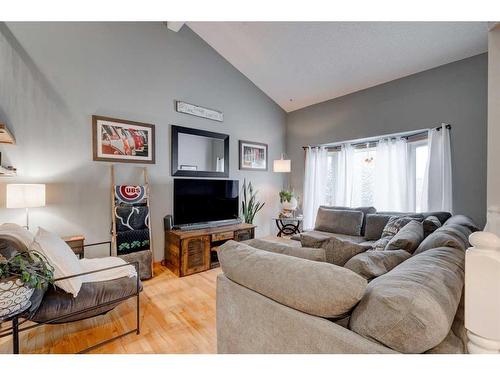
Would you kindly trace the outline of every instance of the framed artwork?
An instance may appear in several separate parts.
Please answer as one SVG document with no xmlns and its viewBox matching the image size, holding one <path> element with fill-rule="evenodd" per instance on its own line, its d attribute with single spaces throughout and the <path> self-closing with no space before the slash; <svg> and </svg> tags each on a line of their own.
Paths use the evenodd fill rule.
<svg viewBox="0 0 500 375">
<path fill-rule="evenodd" d="M 93 135 L 93 161 L 100 161 L 134 163 L 140 163 L 155 164 L 155 125 L 107 117 L 92 115 Z"/>
<path fill-rule="evenodd" d="M 239 170 L 246 170 L 267 171 L 268 167 L 268 144 L 247 141 L 239 140 Z"/>
<path fill-rule="evenodd" d="M 220 122 L 223 122 L 223 113 L 219 111 L 203 107 L 188 103 L 180 101 L 175 101 L 175 108 L 177 112 L 182 113 L 189 114 L 195 116 L 204 118 Z"/>
</svg>

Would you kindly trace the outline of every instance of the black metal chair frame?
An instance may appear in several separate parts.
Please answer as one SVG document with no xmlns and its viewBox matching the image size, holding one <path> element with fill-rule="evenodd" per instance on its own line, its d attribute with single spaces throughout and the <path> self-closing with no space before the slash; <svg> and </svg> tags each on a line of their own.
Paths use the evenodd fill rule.
<svg viewBox="0 0 500 375">
<path fill-rule="evenodd" d="M 26 318 L 19 322 L 19 315 L 16 315 L 11 318 L 12 325 L 8 328 L 0 330 L 0 338 L 6 337 L 12 335 L 13 337 L 13 354 L 19 354 L 19 333 L 38 327 L 42 325 L 56 323 L 60 320 L 70 318 L 84 313 L 93 311 L 117 303 L 121 302 L 134 297 L 136 298 L 136 328 L 108 339 L 86 348 L 76 354 L 83 354 L 95 349 L 115 340 L 123 337 L 132 333 L 140 334 L 140 291 L 139 261 L 135 262 L 129 262 L 125 264 L 82 273 L 63 277 L 54 280 L 54 282 L 101 272 L 131 265 L 135 267 L 137 275 L 136 280 L 136 290 L 132 294 L 116 299 L 74 312 L 62 315 L 56 318 L 34 323 L 31 325 L 20 327 L 31 320 Z M 109 244 L 111 254 L 111 241 L 102 242 L 84 245 L 84 248 L 87 247 L 105 244 Z M 77 321 L 93 318 L 88 316 L 88 318 L 78 319 Z"/>
</svg>

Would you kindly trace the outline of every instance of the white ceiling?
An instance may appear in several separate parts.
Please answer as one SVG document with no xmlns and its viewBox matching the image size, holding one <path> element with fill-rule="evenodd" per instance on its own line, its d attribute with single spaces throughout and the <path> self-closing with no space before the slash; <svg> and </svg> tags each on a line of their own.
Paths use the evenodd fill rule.
<svg viewBox="0 0 500 375">
<path fill-rule="evenodd" d="M 187 25 L 278 104 L 288 112 L 448 63 L 486 52 L 488 22 L 188 22 Z"/>
</svg>

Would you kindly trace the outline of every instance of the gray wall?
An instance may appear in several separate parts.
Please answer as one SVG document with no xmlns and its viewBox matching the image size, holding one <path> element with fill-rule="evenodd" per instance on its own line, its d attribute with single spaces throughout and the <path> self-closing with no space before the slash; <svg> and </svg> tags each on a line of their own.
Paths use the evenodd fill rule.
<svg viewBox="0 0 500 375">
<path fill-rule="evenodd" d="M 304 155 L 301 146 L 355 139 L 438 126 L 442 122 L 452 124 L 453 202 L 455 212 L 469 215 L 481 225 L 485 224 L 486 212 L 486 165 L 487 141 L 487 54 L 482 54 L 351 94 L 289 113 L 287 119 L 287 152 L 292 160 L 291 184 L 298 192 L 302 193 L 304 170 Z"/>
<path fill-rule="evenodd" d="M 147 23 L 16 23 L 0 24 L 0 122 L 5 122 L 16 137 L 17 145 L 0 145 L 3 165 L 12 165 L 18 168 L 18 178 L 0 180 L 0 222 L 23 222 L 23 210 L 5 209 L 5 182 L 32 182 L 47 183 L 47 207 L 32 210 L 32 226 L 41 225 L 62 235 L 82 233 L 91 242 L 109 239 L 110 229 L 110 163 L 92 161 L 91 130 L 91 115 L 96 114 L 156 124 L 156 164 L 148 166 L 151 184 L 153 243 L 156 260 L 163 258 L 163 216 L 172 211 L 172 192 L 173 180 L 170 174 L 170 123 L 230 134 L 230 178 L 242 181 L 245 177 L 253 182 L 260 191 L 259 198 L 267 203 L 257 219 L 258 235 L 268 234 L 272 228 L 271 218 L 279 209 L 278 191 L 282 186 L 284 176 L 271 172 L 239 172 L 238 167 L 238 139 L 269 143 L 269 160 L 277 159 L 284 148 L 286 114 L 277 105 L 187 27 L 175 34 L 159 22 Z M 174 112 L 174 98 L 224 111 L 224 122 L 220 123 Z M 118 164 L 117 183 L 140 183 L 140 168 L 131 164 Z"/>
</svg>

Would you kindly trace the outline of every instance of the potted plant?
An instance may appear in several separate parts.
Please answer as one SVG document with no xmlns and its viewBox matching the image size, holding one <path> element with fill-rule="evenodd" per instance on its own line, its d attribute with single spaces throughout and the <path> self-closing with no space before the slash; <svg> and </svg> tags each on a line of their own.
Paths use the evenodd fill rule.
<svg viewBox="0 0 500 375">
<path fill-rule="evenodd" d="M 53 268 L 42 254 L 36 251 L 26 251 L 28 252 L 18 253 L 8 259 L 0 254 L 0 319 L 5 318 L 25 309 L 30 306 L 30 299 L 35 289 L 43 289 L 53 282 Z"/>
<path fill-rule="evenodd" d="M 254 190 L 252 185 L 250 181 L 247 185 L 246 180 L 244 180 L 242 191 L 243 198 L 242 203 L 242 213 L 244 222 L 247 223 L 252 224 L 255 216 L 259 210 L 260 211 L 263 208 L 264 204 L 256 200 L 256 198 L 258 191 L 254 191 Z"/>
<path fill-rule="evenodd" d="M 287 190 L 283 190 L 279 192 L 281 206 L 283 211 L 295 211 L 298 205 L 298 202 L 293 191 Z"/>
</svg>

